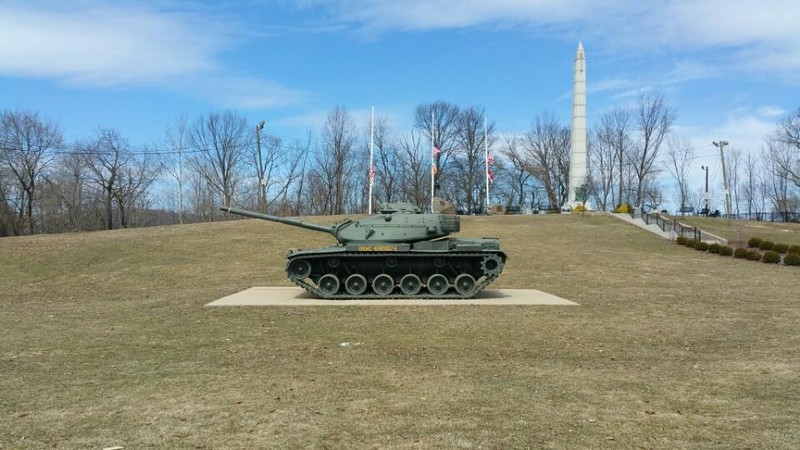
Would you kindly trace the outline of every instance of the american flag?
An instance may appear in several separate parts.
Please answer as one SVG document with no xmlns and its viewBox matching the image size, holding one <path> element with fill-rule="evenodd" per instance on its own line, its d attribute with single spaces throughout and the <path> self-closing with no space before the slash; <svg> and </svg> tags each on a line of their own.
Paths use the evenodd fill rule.
<svg viewBox="0 0 800 450">
<path fill-rule="evenodd" d="M 374 180 L 375 178 L 376 170 L 374 166 L 370 168 L 369 172 L 369 176 L 370 180 Z"/>
<path fill-rule="evenodd" d="M 494 175 L 491 170 L 487 170 L 487 175 L 490 182 L 493 182 L 494 180 Z"/>
<path fill-rule="evenodd" d="M 434 147 L 433 148 L 433 155 L 437 155 L 443 153 L 438 148 Z"/>
<path fill-rule="evenodd" d="M 493 155 L 491 154 L 489 154 L 487 158 L 487 161 L 488 165 L 494 165 L 495 163 L 495 159 Z"/>
</svg>

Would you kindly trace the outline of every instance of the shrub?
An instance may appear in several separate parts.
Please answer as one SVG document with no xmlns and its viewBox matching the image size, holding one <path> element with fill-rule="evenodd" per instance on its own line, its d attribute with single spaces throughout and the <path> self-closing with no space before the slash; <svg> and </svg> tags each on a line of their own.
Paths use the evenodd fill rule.
<svg viewBox="0 0 800 450">
<path fill-rule="evenodd" d="M 686 245 L 688 238 L 687 238 L 683 236 L 678 236 L 676 239 L 676 243 L 679 245 Z"/>
<path fill-rule="evenodd" d="M 582 204 L 579 204 L 572 208 L 572 212 L 575 213 L 583 213 L 589 210 Z"/>
<path fill-rule="evenodd" d="M 770 249 L 763 254 L 762 261 L 765 263 L 773 264 L 777 264 L 781 261 L 781 257 L 779 253 Z"/>
<path fill-rule="evenodd" d="M 788 253 L 792 254 L 796 254 L 800 255 L 800 245 L 791 245 L 788 249 Z"/>
<path fill-rule="evenodd" d="M 709 244 L 705 242 L 697 242 L 695 249 L 699 251 L 707 251 L 709 248 Z"/>
<path fill-rule="evenodd" d="M 722 246 L 720 244 L 716 243 L 713 243 L 708 245 L 708 250 L 710 253 L 719 254 Z"/>
<path fill-rule="evenodd" d="M 762 254 L 759 252 L 755 250 L 749 250 L 747 254 L 747 259 L 753 261 L 760 261 L 762 258 Z"/>
<path fill-rule="evenodd" d="M 781 243 L 776 243 L 773 247 L 772 251 L 773 250 L 781 254 L 783 254 L 787 253 L 789 247 L 787 244 Z"/>
<path fill-rule="evenodd" d="M 800 253 L 788 253 L 784 258 L 784 264 L 787 266 L 800 266 Z"/>
<path fill-rule="evenodd" d="M 720 246 L 719 253 L 722 256 L 729 256 L 733 255 L 733 250 L 731 247 L 725 246 Z"/>
<path fill-rule="evenodd" d="M 699 241 L 692 239 L 688 239 L 685 245 L 690 248 L 696 248 L 697 245 Z"/>
<path fill-rule="evenodd" d="M 630 213 L 632 209 L 630 205 L 627 203 L 621 203 L 615 208 L 614 212 L 619 213 Z"/>
<path fill-rule="evenodd" d="M 745 248 L 736 248 L 733 254 L 734 257 L 737 258 L 742 259 L 746 259 L 748 254 L 748 250 Z"/>
<path fill-rule="evenodd" d="M 762 250 L 768 251 L 769 250 L 773 250 L 775 243 L 771 241 L 767 240 L 765 240 L 760 243 L 759 248 Z"/>
<path fill-rule="evenodd" d="M 763 241 L 763 239 L 757 237 L 753 237 L 748 240 L 748 247 L 755 248 L 759 247 Z"/>
</svg>

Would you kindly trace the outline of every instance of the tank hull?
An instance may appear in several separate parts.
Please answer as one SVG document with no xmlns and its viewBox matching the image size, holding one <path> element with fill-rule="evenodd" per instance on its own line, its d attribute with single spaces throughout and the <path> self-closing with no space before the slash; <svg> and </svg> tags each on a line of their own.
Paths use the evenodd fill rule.
<svg viewBox="0 0 800 450">
<path fill-rule="evenodd" d="M 411 244 L 385 243 L 357 243 L 311 250 L 291 251 L 287 257 L 286 271 L 289 279 L 318 297 L 328 299 L 433 298 L 472 298 L 483 290 L 501 274 L 506 260 L 506 254 L 499 249 L 496 240 L 489 238 L 475 239 L 448 239 Z"/>
</svg>

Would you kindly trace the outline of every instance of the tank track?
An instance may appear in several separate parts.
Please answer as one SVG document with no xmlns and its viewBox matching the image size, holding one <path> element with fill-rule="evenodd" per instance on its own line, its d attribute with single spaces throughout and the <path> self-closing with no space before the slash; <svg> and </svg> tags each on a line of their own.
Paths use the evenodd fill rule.
<svg viewBox="0 0 800 450">
<path fill-rule="evenodd" d="M 473 252 L 438 254 L 434 253 L 362 253 L 347 252 L 338 254 L 300 255 L 294 258 L 290 256 L 287 260 L 286 269 L 287 276 L 296 284 L 318 298 L 337 300 L 366 299 L 468 299 L 473 298 L 481 292 L 499 276 L 505 262 L 505 255 L 501 252 Z M 367 292 L 357 295 L 352 295 L 344 289 L 344 280 L 340 279 L 340 287 L 337 293 L 329 294 L 315 285 L 308 282 L 308 277 L 300 279 L 293 276 L 289 269 L 292 262 L 299 259 L 323 261 L 332 257 L 342 260 L 377 258 L 443 258 L 447 260 L 454 260 L 458 258 L 473 258 L 477 261 L 483 261 L 486 256 L 495 255 L 503 260 L 500 266 L 494 270 L 487 270 L 484 263 L 481 263 L 483 277 L 476 281 L 475 289 L 466 294 L 459 294 L 451 283 L 448 287 L 447 292 L 440 294 L 433 294 L 427 291 L 427 286 L 422 286 L 419 293 L 409 295 L 404 293 L 396 285 L 390 294 L 384 295 L 371 292 L 371 287 L 368 282 Z"/>
</svg>

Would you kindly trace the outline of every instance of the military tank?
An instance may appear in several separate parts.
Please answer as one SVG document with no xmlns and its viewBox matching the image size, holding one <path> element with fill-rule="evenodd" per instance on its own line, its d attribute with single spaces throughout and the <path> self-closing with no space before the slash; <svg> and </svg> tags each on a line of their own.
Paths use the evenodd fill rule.
<svg viewBox="0 0 800 450">
<path fill-rule="evenodd" d="M 330 234 L 336 238 L 338 245 L 310 250 L 291 250 L 287 253 L 286 272 L 290 280 L 318 297 L 328 299 L 435 298 L 472 298 L 484 289 L 501 274 L 507 257 L 500 249 L 497 238 L 453 238 L 449 234 L 460 231 L 460 219 L 457 215 L 439 214 L 423 214 L 419 208 L 409 203 L 382 203 L 376 213 L 359 220 L 346 220 L 331 226 L 327 226 L 235 208 L 224 207 L 220 210 L 233 214 L 281 223 Z"/>
</svg>

